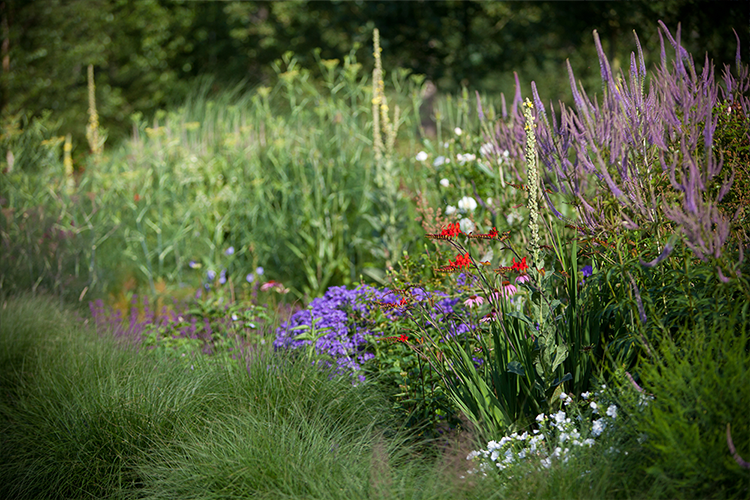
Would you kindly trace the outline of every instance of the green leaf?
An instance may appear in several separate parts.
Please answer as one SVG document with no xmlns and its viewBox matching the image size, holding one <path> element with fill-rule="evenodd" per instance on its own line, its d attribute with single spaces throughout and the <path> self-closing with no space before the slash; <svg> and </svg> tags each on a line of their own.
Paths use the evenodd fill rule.
<svg viewBox="0 0 750 500">
<path fill-rule="evenodd" d="M 525 377 L 525 370 L 523 366 L 520 362 L 516 361 L 513 361 L 509 363 L 507 368 L 508 372 L 513 373 L 520 376 Z"/>
</svg>

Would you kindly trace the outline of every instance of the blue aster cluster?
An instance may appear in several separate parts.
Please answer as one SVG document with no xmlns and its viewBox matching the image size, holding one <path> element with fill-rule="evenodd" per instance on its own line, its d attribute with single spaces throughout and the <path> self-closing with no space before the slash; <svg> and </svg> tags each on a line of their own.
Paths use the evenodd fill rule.
<svg viewBox="0 0 750 500">
<path fill-rule="evenodd" d="M 312 340 L 300 340 L 296 338 L 303 330 L 293 328 L 301 326 L 314 327 L 318 331 L 329 328 L 315 343 L 315 353 L 326 355 L 336 361 L 335 373 L 356 375 L 363 382 L 365 378 L 361 372 L 363 364 L 374 357 L 373 353 L 367 351 L 367 336 L 383 337 L 384 331 L 374 331 L 375 325 L 374 317 L 378 314 L 385 316 L 391 326 L 401 320 L 404 328 L 415 327 L 410 323 L 415 315 L 402 308 L 380 307 L 385 303 L 397 304 L 401 297 L 389 289 L 380 290 L 367 285 L 361 285 L 351 291 L 343 286 L 329 288 L 323 297 L 314 299 L 308 309 L 299 311 L 277 329 L 274 345 L 276 349 L 300 349 L 311 344 Z M 441 292 L 429 292 L 414 287 L 411 291 L 412 301 L 424 305 L 434 304 L 423 318 L 433 325 L 448 326 L 445 336 L 452 337 L 470 330 L 465 322 L 454 320 L 445 321 L 448 315 L 457 315 L 462 311 L 453 311 L 459 301 Z"/>
</svg>

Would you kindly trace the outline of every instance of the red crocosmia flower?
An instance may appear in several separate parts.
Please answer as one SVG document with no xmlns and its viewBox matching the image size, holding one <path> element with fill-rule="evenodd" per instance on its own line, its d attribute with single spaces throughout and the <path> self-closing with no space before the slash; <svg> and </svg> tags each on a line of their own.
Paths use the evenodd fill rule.
<svg viewBox="0 0 750 500">
<path fill-rule="evenodd" d="M 408 340 L 408 336 L 404 335 L 406 334 L 401 334 L 399 338 L 397 340 L 400 342 L 406 343 Z"/>
<path fill-rule="evenodd" d="M 448 226 L 442 230 L 441 235 L 451 237 L 457 236 L 457 235 L 462 233 L 458 222 L 454 223 L 456 224 L 448 224 Z"/>
<path fill-rule="evenodd" d="M 134 196 L 134 200 L 136 203 L 140 201 L 140 195 L 137 193 L 135 193 Z"/>
<path fill-rule="evenodd" d="M 449 265 L 454 268 L 470 267 L 472 262 L 468 252 L 467 254 L 461 255 L 457 255 L 455 262 L 449 260 Z"/>
<path fill-rule="evenodd" d="M 513 256 L 511 269 L 515 271 L 522 272 L 526 271 L 529 267 L 526 263 L 526 257 L 525 257 L 519 262 L 515 262 L 515 258 Z"/>
</svg>

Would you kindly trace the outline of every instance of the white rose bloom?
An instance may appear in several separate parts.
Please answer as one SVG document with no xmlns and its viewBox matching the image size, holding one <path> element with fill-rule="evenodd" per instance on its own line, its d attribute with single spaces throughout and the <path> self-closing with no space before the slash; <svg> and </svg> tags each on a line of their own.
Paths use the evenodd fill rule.
<svg viewBox="0 0 750 500">
<path fill-rule="evenodd" d="M 445 214 L 447 215 L 451 215 L 455 213 L 457 209 L 454 206 L 448 205 L 445 210 Z"/>
<path fill-rule="evenodd" d="M 471 220 L 467 218 L 464 218 L 459 221 L 459 225 L 462 232 L 467 234 L 473 232 L 475 228 L 474 224 Z"/>
<path fill-rule="evenodd" d="M 440 182 L 441 186 L 445 187 L 449 187 L 450 183 L 448 179 L 446 178 L 444 178 L 440 180 Z"/>
<path fill-rule="evenodd" d="M 460 210 L 465 211 L 474 211 L 477 207 L 477 203 L 475 199 L 471 197 L 465 197 L 458 201 L 458 206 Z"/>
<path fill-rule="evenodd" d="M 427 160 L 428 156 L 427 152 L 421 151 L 416 155 L 416 160 L 422 162 L 426 160 Z"/>
</svg>

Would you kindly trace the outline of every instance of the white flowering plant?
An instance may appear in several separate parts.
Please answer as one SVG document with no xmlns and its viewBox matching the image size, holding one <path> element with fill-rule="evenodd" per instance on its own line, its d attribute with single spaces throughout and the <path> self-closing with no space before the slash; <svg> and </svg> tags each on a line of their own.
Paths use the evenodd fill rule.
<svg viewBox="0 0 750 500">
<path fill-rule="evenodd" d="M 612 445 L 614 432 L 619 427 L 622 417 L 618 421 L 618 405 L 612 401 L 612 395 L 608 393 L 606 385 L 602 384 L 599 391 L 582 393 L 579 399 L 574 399 L 571 394 L 561 393 L 559 397 L 559 409 L 546 414 L 542 413 L 538 415 L 532 429 L 520 433 L 516 432 L 503 437 L 498 441 L 492 440 L 488 442 L 486 448 L 470 452 L 466 458 L 471 464 L 466 474 L 486 476 L 494 471 L 512 475 L 522 470 L 535 470 L 549 469 L 556 462 L 565 465 L 595 446 L 599 447 Z M 614 446 L 609 446 L 605 453 L 616 453 L 620 450 Z"/>
</svg>

